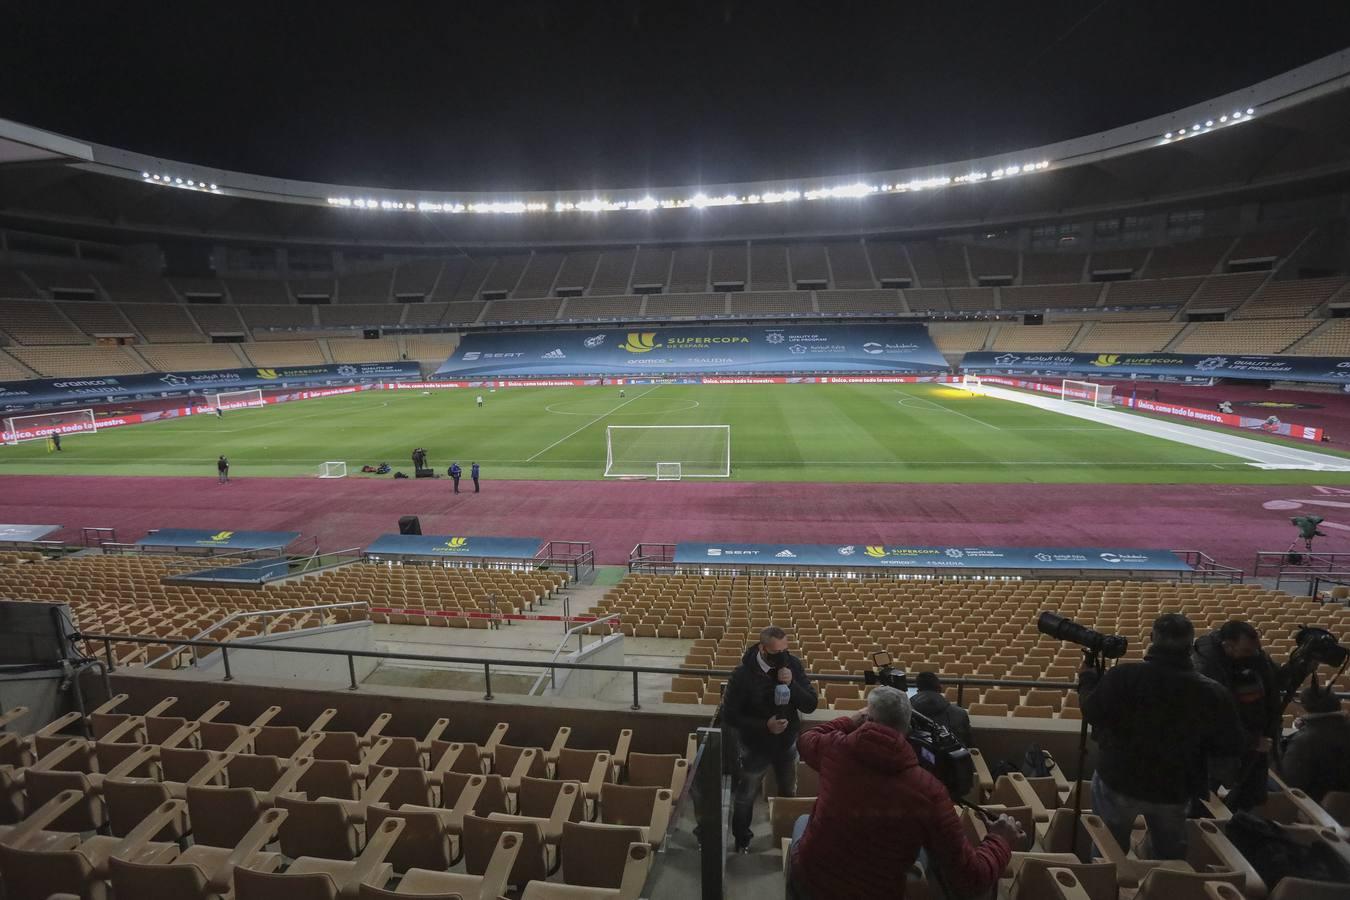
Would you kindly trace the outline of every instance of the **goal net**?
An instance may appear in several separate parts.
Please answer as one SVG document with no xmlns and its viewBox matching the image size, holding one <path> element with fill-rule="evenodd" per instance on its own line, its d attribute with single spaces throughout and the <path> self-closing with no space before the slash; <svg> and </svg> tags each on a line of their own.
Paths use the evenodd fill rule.
<svg viewBox="0 0 1350 900">
<path fill-rule="evenodd" d="M 1080 401 L 1089 403 L 1095 407 L 1110 407 L 1113 403 L 1113 397 L 1112 386 L 1099 384 L 1085 381 L 1063 380 L 1060 392 L 1062 401 Z"/>
<path fill-rule="evenodd" d="M 252 389 L 230 392 L 223 392 L 212 395 L 208 398 L 210 406 L 215 409 L 225 410 L 255 407 L 261 407 L 265 405 L 261 389 Z"/>
<path fill-rule="evenodd" d="M 334 478 L 343 478 L 347 476 L 347 466 L 345 461 L 326 461 L 319 465 L 318 477 L 331 479 Z"/>
<path fill-rule="evenodd" d="M 978 376 L 970 374 L 962 374 L 961 387 L 965 390 L 972 393 L 983 393 L 983 380 Z"/>
<path fill-rule="evenodd" d="M 612 426 L 606 427 L 606 446 L 605 477 L 656 478 L 660 480 L 675 480 L 687 478 L 726 478 L 730 476 L 731 460 L 730 425 L 634 426 Z"/>
<path fill-rule="evenodd" d="M 27 441 L 46 439 L 56 433 L 64 437 L 72 434 L 97 432 L 97 426 L 93 409 L 77 409 L 50 413 L 16 416 L 3 419 L 0 434 L 5 444 L 15 444 Z"/>
</svg>

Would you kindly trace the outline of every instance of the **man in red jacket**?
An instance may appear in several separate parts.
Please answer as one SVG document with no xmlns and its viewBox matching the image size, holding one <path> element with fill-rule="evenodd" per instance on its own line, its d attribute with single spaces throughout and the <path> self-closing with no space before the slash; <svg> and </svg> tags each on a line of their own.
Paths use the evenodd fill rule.
<svg viewBox="0 0 1350 900">
<path fill-rule="evenodd" d="M 1011 858 L 1011 846 L 1023 836 L 1020 827 L 1006 815 L 993 824 L 981 845 L 972 848 L 955 813 L 950 795 L 934 775 L 921 768 L 907 738 L 911 709 L 905 692 L 879 685 L 869 693 L 867 709 L 832 721 L 802 734 L 798 740 L 799 757 L 820 774 L 816 804 L 793 847 L 789 896 L 802 900 L 823 900 L 827 898 L 904 898 L 907 872 L 923 848 L 942 881 L 959 897 L 992 889 Z"/>
</svg>

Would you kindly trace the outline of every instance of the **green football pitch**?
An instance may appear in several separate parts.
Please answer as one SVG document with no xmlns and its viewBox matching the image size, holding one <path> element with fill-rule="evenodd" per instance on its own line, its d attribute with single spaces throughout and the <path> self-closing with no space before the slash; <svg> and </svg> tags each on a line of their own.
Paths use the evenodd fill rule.
<svg viewBox="0 0 1350 900">
<path fill-rule="evenodd" d="M 516 388 L 484 393 L 485 407 L 476 408 L 474 390 L 378 391 L 227 412 L 224 417 L 194 416 L 67 437 L 60 453 L 48 452 L 42 441 L 0 448 L 0 474 L 211 475 L 219 453 L 229 457 L 234 476 L 315 476 L 322 461 L 345 461 L 353 478 L 364 464 L 390 463 L 396 470 L 411 471 L 410 450 L 424 446 L 440 473 L 453 461 L 481 463 L 485 479 L 600 479 L 605 469 L 607 425 L 728 425 L 733 481 L 1198 483 L 1325 483 L 1350 481 L 1344 473 L 1259 470 L 1234 457 L 998 399 L 976 396 L 947 385 L 806 385 L 628 386 L 622 398 L 618 387 Z M 615 445 L 622 463 L 650 466 L 652 458 L 672 461 L 717 455 L 721 438 L 709 431 L 637 432 L 637 444 Z"/>
</svg>

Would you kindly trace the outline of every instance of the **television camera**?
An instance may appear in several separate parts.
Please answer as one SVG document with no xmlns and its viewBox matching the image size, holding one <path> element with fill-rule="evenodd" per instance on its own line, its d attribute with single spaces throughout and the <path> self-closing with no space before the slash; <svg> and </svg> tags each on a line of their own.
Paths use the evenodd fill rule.
<svg viewBox="0 0 1350 900">
<path fill-rule="evenodd" d="M 975 781 L 975 766 L 970 752 L 949 729 L 917 711 L 912 711 L 910 728 L 907 738 L 921 765 L 942 783 L 954 801 L 961 802 L 970 793 Z M 907 673 L 893 665 L 890 655 L 884 651 L 872 654 L 876 669 L 864 672 L 864 679 L 867 685 L 884 685 L 908 693 Z"/>
<path fill-rule="evenodd" d="M 1104 667 L 1104 661 L 1108 659 L 1116 659 L 1124 655 L 1128 648 L 1127 640 L 1124 636 L 1104 634 L 1075 622 L 1071 619 L 1049 611 L 1043 611 L 1036 622 L 1038 631 L 1057 640 L 1074 643 L 1082 647 L 1086 664 L 1090 665 L 1100 670 Z"/>
</svg>

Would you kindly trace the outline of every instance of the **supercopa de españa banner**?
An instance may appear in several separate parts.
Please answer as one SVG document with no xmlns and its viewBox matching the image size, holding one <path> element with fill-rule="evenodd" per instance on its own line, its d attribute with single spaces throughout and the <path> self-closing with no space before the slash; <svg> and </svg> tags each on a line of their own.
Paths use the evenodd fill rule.
<svg viewBox="0 0 1350 900">
<path fill-rule="evenodd" d="M 1280 380 L 1350 384 L 1350 359 L 1335 357 L 1311 357 L 1230 354 L 1216 355 L 1159 353 L 1126 354 L 1056 353 L 1003 353 L 980 351 L 968 353 L 962 358 L 961 369 L 972 372 L 996 372 L 1015 375 L 1042 375 L 1061 374 L 1094 376 L 1102 378 L 1128 379 L 1134 376 L 1193 376 L 1255 380 Z"/>
</svg>

